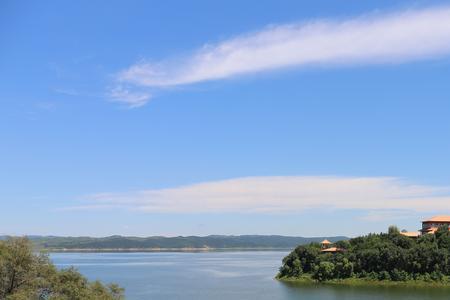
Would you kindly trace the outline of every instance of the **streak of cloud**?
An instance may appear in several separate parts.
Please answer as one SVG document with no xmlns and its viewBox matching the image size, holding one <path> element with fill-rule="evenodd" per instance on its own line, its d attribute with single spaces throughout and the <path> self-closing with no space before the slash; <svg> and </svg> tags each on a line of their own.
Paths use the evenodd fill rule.
<svg viewBox="0 0 450 300">
<path fill-rule="evenodd" d="M 208 44 L 197 50 L 193 54 L 183 58 L 152 63 L 140 62 L 120 72 L 116 78 L 119 82 L 142 87 L 152 88 L 174 86 L 228 78 L 244 74 L 248 74 L 290 67 L 342 65 L 396 63 L 436 57 L 450 53 L 450 7 L 446 6 L 416 10 L 409 10 L 388 14 L 367 15 L 347 20 L 315 20 L 305 23 L 271 26 L 259 31 L 238 36 L 216 44 Z M 139 97 L 138 104 L 144 103 L 146 97 Z"/>
<path fill-rule="evenodd" d="M 155 189 L 135 191 L 126 193 L 104 193 L 87 196 L 87 203 L 78 207 L 71 207 L 65 209 L 97 210 L 102 208 L 109 209 L 113 207 L 135 211 L 154 213 L 286 213 L 299 212 L 311 209 L 344 210 L 355 209 L 369 212 L 374 211 L 404 210 L 413 212 L 450 211 L 450 189 L 446 187 L 440 187 L 411 184 L 397 178 L 383 177 L 325 177 L 290 176 L 286 177 L 256 177 L 240 178 L 202 183 L 165 189 Z"/>
</svg>

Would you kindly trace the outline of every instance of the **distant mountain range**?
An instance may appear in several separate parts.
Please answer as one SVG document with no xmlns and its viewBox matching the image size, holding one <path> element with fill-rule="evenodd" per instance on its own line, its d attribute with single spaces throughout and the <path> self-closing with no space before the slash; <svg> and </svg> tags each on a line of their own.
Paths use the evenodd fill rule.
<svg viewBox="0 0 450 300">
<path fill-rule="evenodd" d="M 247 249 L 291 249 L 297 246 L 321 241 L 327 239 L 333 242 L 340 240 L 347 240 L 348 238 L 344 236 L 326 237 L 300 237 L 273 235 L 241 235 L 237 236 L 229 235 L 210 235 L 208 236 L 189 236 L 167 237 L 157 236 L 145 237 L 112 236 L 99 238 L 89 237 L 69 237 L 47 236 L 28 236 L 38 249 L 43 249 L 51 251 L 147 251 L 170 250 L 182 250 Z M 8 236 L 1 236 L 0 239 L 4 239 Z"/>
</svg>

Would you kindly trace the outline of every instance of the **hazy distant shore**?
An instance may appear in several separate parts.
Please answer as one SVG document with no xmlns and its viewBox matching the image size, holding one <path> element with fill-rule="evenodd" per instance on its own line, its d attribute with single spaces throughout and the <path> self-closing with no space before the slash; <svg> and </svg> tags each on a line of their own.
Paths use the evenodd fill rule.
<svg viewBox="0 0 450 300">
<path fill-rule="evenodd" d="M 332 242 L 349 239 L 343 236 L 319 237 L 304 237 L 269 235 L 241 235 L 237 236 L 227 235 L 211 235 L 209 236 L 191 236 L 163 237 L 159 236 L 143 237 L 112 236 L 106 237 L 69 237 L 47 236 L 28 236 L 27 238 L 32 241 L 36 250 L 41 250 L 49 252 L 158 252 L 177 251 L 181 252 L 206 251 L 269 250 L 291 250 L 297 246 L 321 241 L 326 238 Z M 7 239 L 4 235 L 1 239 Z"/>
<path fill-rule="evenodd" d="M 293 249 L 289 247 L 282 248 L 274 247 L 261 247 L 247 248 L 243 247 L 233 248 L 213 248 L 205 247 L 203 248 L 72 248 L 68 249 L 54 248 L 47 248 L 41 249 L 47 252 L 58 253 L 116 253 L 137 252 L 214 252 L 241 251 L 289 251 Z"/>
</svg>

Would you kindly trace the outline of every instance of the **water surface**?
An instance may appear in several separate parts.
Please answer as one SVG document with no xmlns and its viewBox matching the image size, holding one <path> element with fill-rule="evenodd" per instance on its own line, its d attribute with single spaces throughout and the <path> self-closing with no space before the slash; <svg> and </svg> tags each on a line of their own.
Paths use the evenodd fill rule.
<svg viewBox="0 0 450 300">
<path fill-rule="evenodd" d="M 274 300 L 278 299 L 323 300 L 335 300 L 339 299 L 352 300 L 446 300 L 450 299 L 450 290 L 433 288 L 357 287 L 314 285 L 299 285 L 283 283 L 273 279 L 283 258 L 288 252 L 270 251 L 248 251 L 244 252 L 203 252 L 197 253 L 175 252 L 141 253 L 52 253 L 51 258 L 58 267 L 74 266 L 91 280 L 98 280 L 117 283 L 126 289 L 126 297 L 130 300 L 158 299 L 156 300 L 185 299 L 207 300 L 214 299 L 249 299 Z"/>
</svg>

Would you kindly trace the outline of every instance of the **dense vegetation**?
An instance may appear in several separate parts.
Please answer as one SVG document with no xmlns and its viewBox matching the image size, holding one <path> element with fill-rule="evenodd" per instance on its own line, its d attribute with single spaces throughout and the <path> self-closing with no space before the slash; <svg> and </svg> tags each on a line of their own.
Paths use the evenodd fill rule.
<svg viewBox="0 0 450 300">
<path fill-rule="evenodd" d="M 417 239 L 408 238 L 400 234 L 396 227 L 390 226 L 388 233 L 373 234 L 344 241 L 337 242 L 336 246 L 345 250 L 340 253 L 321 253 L 319 244 L 313 243 L 306 246 L 299 246 L 283 259 L 283 263 L 277 277 L 283 279 L 299 279 L 311 278 L 317 281 L 345 281 L 351 278 L 355 279 L 382 281 L 410 281 L 435 282 L 447 282 L 450 274 L 450 234 L 447 227 L 442 227 L 434 234 L 423 235 Z"/>
<path fill-rule="evenodd" d="M 203 237 L 194 236 L 178 237 L 162 237 L 158 236 L 145 238 L 135 237 L 113 236 L 101 238 L 83 237 L 52 237 L 30 236 L 29 238 L 39 249 L 62 250 L 62 249 L 69 250 L 73 249 L 78 250 L 125 250 L 130 249 L 134 250 L 199 248 L 227 249 L 238 248 L 246 249 L 271 248 L 279 248 L 288 249 L 300 244 L 307 244 L 313 242 L 318 242 L 324 239 L 324 237 L 307 238 L 301 237 L 294 237 L 271 235 L 270 236 L 258 235 L 227 236 L 219 235 L 212 235 Z M 330 240 L 335 241 L 345 239 L 345 237 L 325 237 Z"/>
<path fill-rule="evenodd" d="M 123 299 L 123 289 L 114 284 L 106 286 L 97 281 L 93 282 L 89 282 L 82 275 L 72 268 L 61 270 L 57 270 L 46 255 L 40 254 L 34 254 L 30 243 L 27 239 L 21 238 L 15 238 L 2 241 L 0 241 L 0 299 L 13 300 L 42 300 L 46 299 L 71 300 L 116 300 Z"/>
</svg>

